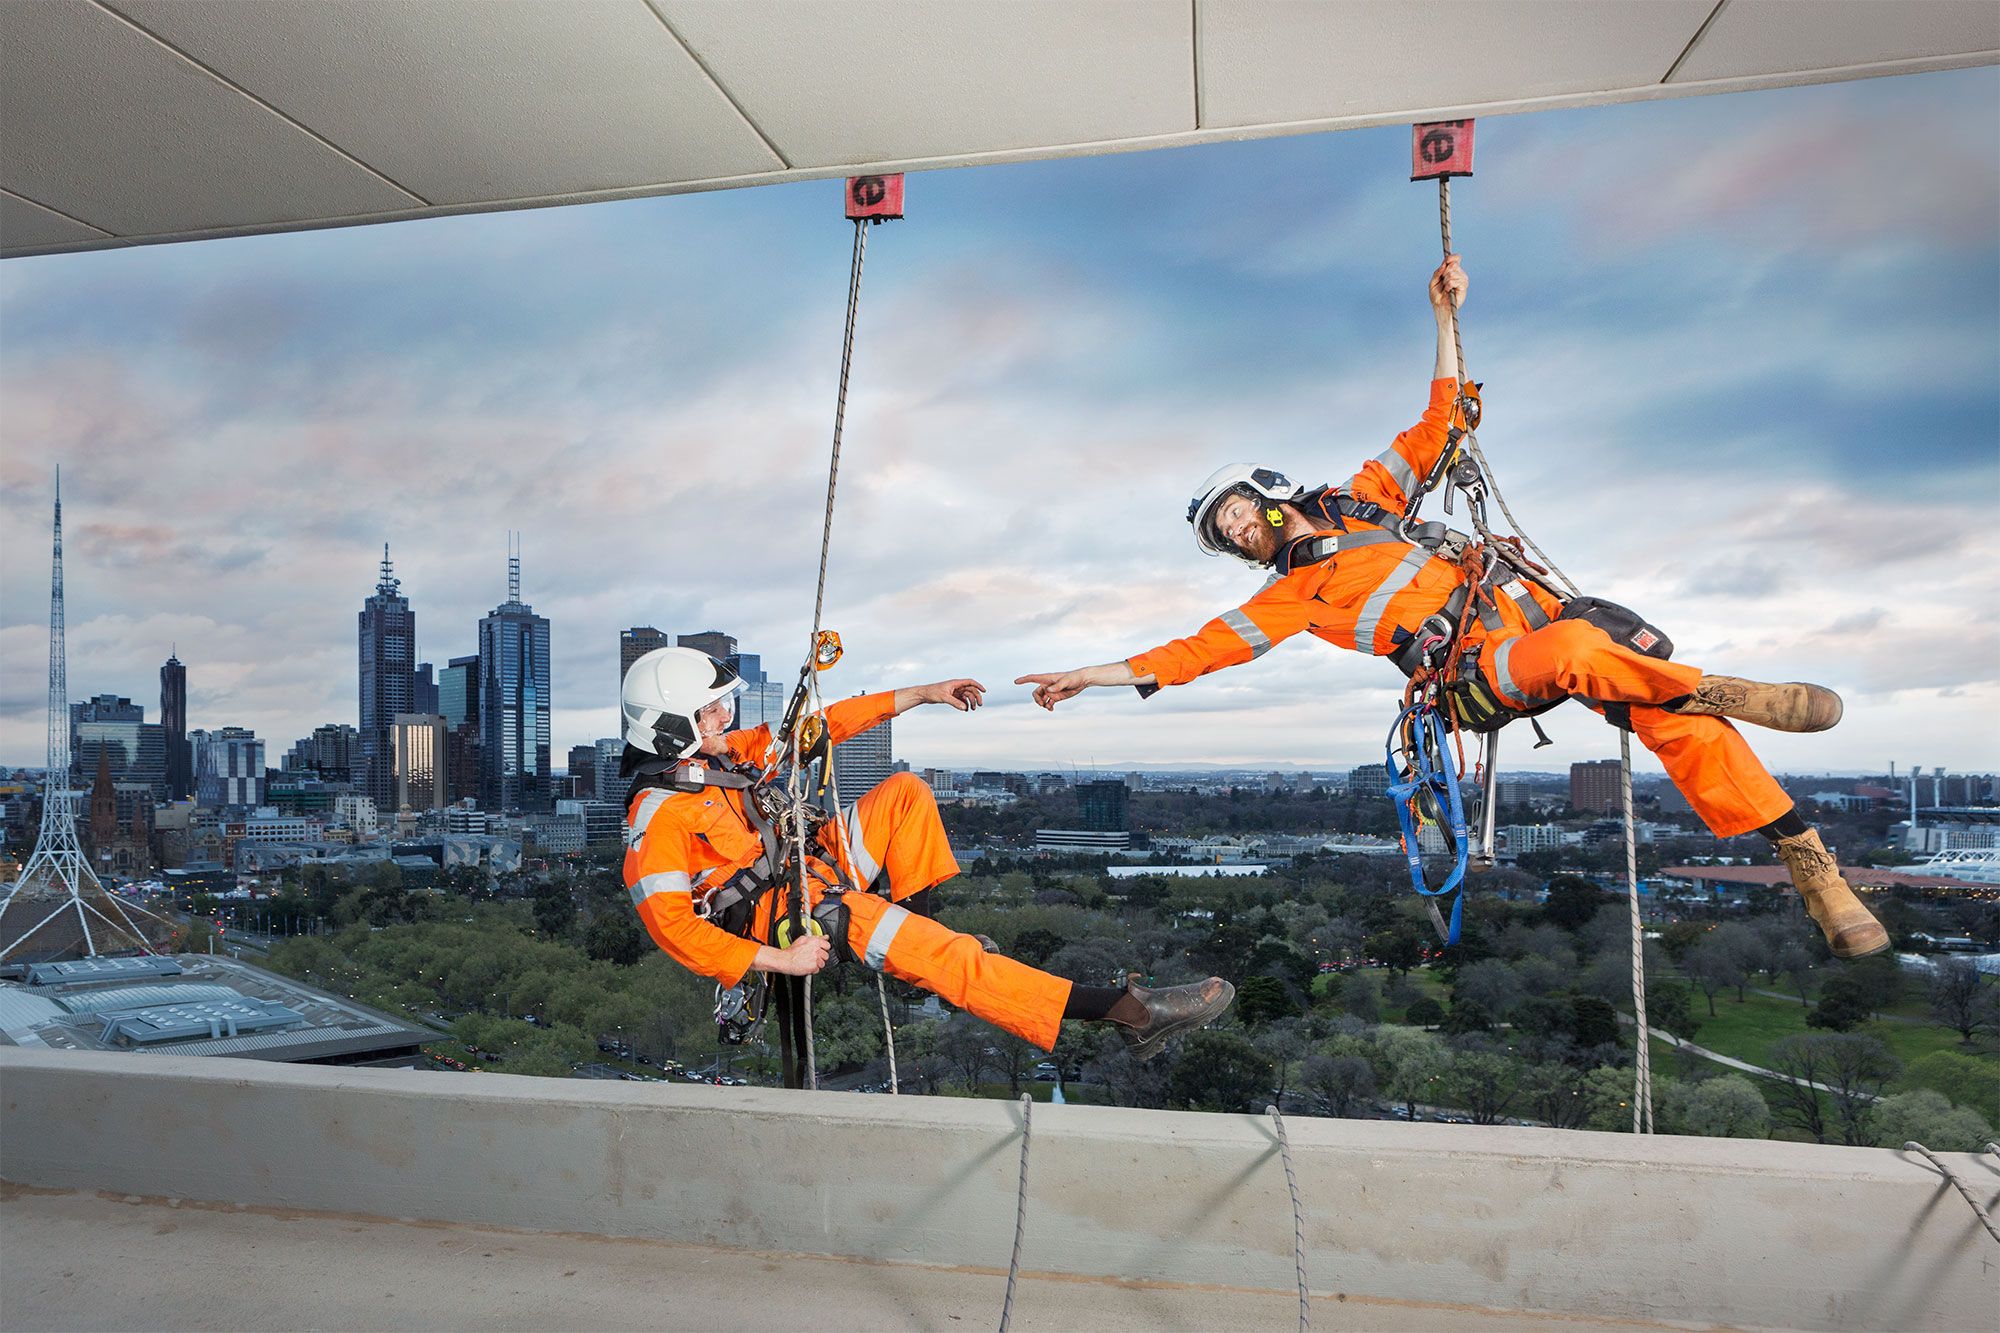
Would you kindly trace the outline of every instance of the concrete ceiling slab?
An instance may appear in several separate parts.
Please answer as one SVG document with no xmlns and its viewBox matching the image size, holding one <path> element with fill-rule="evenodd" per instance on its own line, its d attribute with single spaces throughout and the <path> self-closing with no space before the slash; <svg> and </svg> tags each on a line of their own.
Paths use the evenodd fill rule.
<svg viewBox="0 0 2000 1333">
<path fill-rule="evenodd" d="M 1421 112 L 1655 84 L 1664 77 L 1715 6 L 1712 0 L 1491 0 L 1473 6 L 1452 0 L 1326 0 L 1308 5 L 1289 0 L 1195 0 L 1202 64 L 1203 126 L 1219 128 Z"/>
<path fill-rule="evenodd" d="M 830 5 L 821 0 L 652 0 L 653 6 L 795 167 L 928 158 L 1166 134 L 1195 129 L 1193 42 L 1187 0 L 1016 0 L 1007 4 L 895 0 Z"/>
<path fill-rule="evenodd" d="M 0 206 L 0 257 L 681 192 L 789 180 L 1121 151 L 1461 115 L 1485 115 L 2000 63 L 2000 0 L 0 0 L 0 186 L 19 202 Z"/>
<path fill-rule="evenodd" d="M 345 149 L 429 204 L 461 204 L 711 179 L 779 169 L 783 164 L 641 0 L 343 0 L 104 0 L 160 39 Z"/>
<path fill-rule="evenodd" d="M 0 121 L 7 128 L 0 144 L 0 187 L 117 236 L 193 232 L 212 227 L 268 225 L 360 216 L 409 207 L 418 201 L 358 163 L 88 0 L 40 0 L 0 5 Z"/>
<path fill-rule="evenodd" d="M 1889 62 L 1942 57 L 1958 51 L 2000 49 L 2000 3 L 1995 0 L 1907 0 L 1894 4 L 1829 3 L 1825 0 L 1733 0 L 1722 6 L 1675 76 L 1676 83 L 1847 68 L 1866 62 Z"/>
<path fill-rule="evenodd" d="M 0 235 L 10 245 L 45 246 L 105 239 L 107 233 L 9 193 L 0 190 Z"/>
</svg>

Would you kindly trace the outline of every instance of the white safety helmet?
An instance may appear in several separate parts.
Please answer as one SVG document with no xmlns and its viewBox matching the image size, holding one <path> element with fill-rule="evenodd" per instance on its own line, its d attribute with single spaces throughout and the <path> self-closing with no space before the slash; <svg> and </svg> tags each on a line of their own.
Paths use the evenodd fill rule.
<svg viewBox="0 0 2000 1333">
<path fill-rule="evenodd" d="M 736 671 L 702 651 L 682 646 L 654 649 L 638 658 L 625 675 L 621 692 L 622 733 L 627 745 L 662 758 L 677 759 L 692 756 L 701 747 L 695 716 L 702 708 L 741 689 L 744 683 Z"/>
<path fill-rule="evenodd" d="M 1198 547 L 1206 554 L 1231 556 L 1258 568 L 1265 563 L 1245 554 L 1221 534 L 1215 523 L 1215 513 L 1224 499 L 1231 494 L 1242 494 L 1270 506 L 1280 502 L 1294 502 L 1306 493 L 1306 489 L 1275 470 L 1244 464 L 1231 464 L 1212 473 L 1203 483 L 1188 506 L 1187 520 L 1193 528 Z"/>
</svg>

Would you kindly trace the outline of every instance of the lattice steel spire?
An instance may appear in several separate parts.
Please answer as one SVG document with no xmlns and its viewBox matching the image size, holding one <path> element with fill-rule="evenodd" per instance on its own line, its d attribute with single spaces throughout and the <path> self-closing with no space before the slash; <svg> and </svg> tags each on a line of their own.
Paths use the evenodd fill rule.
<svg viewBox="0 0 2000 1333">
<path fill-rule="evenodd" d="M 7 887 L 0 909 L 0 960 L 36 960 L 150 948 L 148 937 L 117 898 L 105 891 L 84 854 L 76 830 L 76 803 L 80 793 L 70 786 L 71 749 L 66 678 L 66 651 L 60 475 L 58 467 L 55 486 L 50 625 L 47 767 L 44 778 L 42 814 L 37 844 L 19 880 Z M 155 916 L 161 928 L 171 925 Z"/>
</svg>

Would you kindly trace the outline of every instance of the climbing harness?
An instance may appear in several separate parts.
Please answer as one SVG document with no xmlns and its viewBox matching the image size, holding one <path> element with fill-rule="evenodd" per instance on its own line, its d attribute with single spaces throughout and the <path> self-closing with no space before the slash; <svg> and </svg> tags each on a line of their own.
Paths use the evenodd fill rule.
<svg viewBox="0 0 2000 1333">
<path fill-rule="evenodd" d="M 1426 493 L 1442 487 L 1445 513 L 1452 513 L 1454 493 L 1463 493 L 1478 540 L 1495 563 L 1482 578 L 1468 578 L 1467 601 L 1477 606 L 1497 565 L 1509 564 L 1565 602 L 1564 616 L 1591 619 L 1600 606 L 1639 619 L 1625 608 L 1581 597 L 1581 591 L 1517 521 L 1496 482 L 1475 434 L 1483 413 L 1479 387 L 1466 373 L 1457 308 L 1451 304 L 1450 321 L 1459 388 L 1445 450 L 1411 496 L 1402 518 L 1412 520 Z M 1645 1004 L 1643 934 L 1639 902 L 1629 723 L 1611 717 L 1621 736 L 1621 775 L 1626 851 L 1626 873 L 1631 926 L 1633 1000 L 1637 1033 L 1633 1132 L 1653 1132 L 1649 1029 Z M 1412 181 L 1437 180 L 1443 256 L 1452 255 L 1450 179 L 1473 174 L 1474 121 L 1462 120 L 1413 126 Z M 1492 864 L 1497 789 L 1498 729 L 1514 716 L 1528 715 L 1540 739 L 1535 748 L 1550 743 L 1531 714 L 1511 702 L 1486 733 L 1480 813 L 1482 863 Z M 1454 676 L 1477 683 L 1477 689 L 1452 695 L 1454 702 L 1470 700 L 1465 711 L 1472 713 L 1482 686 L 1475 658 L 1468 654 L 1450 662 Z M 1488 528 L 1486 504 L 1489 495 L 1512 535 L 1496 538 Z M 1665 656 L 1672 651 L 1664 636 L 1640 622 L 1644 630 L 1658 636 L 1658 643 L 1633 641 L 1637 649 Z M 1538 609 L 1528 620 L 1532 629 L 1545 622 Z M 1533 598 L 1515 599 L 1526 614 Z M 1463 895 L 1454 904 L 1454 926 Z M 1437 905 L 1426 899 L 1435 918 Z"/>
</svg>

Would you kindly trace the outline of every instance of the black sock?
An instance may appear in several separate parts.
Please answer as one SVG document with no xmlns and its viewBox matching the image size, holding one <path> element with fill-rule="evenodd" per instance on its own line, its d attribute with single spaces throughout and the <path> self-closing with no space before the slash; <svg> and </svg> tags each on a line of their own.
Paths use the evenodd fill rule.
<svg viewBox="0 0 2000 1333">
<path fill-rule="evenodd" d="M 1063 1018 L 1090 1021 L 1109 1019 L 1113 1006 L 1126 997 L 1128 993 L 1124 987 L 1096 987 L 1074 983 L 1063 1013 Z"/>
<path fill-rule="evenodd" d="M 1782 838 L 1795 837 L 1810 831 L 1809 827 L 1794 807 L 1776 820 L 1758 829 L 1758 832 L 1775 843 Z"/>
</svg>

